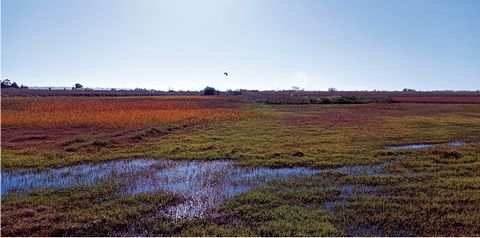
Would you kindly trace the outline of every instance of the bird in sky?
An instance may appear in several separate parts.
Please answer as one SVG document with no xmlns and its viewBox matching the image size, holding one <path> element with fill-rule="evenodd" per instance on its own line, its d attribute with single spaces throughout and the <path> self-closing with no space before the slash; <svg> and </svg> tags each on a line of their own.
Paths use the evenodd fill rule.
<svg viewBox="0 0 480 238">
<path fill-rule="evenodd" d="M 228 76 L 228 73 L 226 72 L 223 73 L 225 74 L 223 75 Z"/>
</svg>

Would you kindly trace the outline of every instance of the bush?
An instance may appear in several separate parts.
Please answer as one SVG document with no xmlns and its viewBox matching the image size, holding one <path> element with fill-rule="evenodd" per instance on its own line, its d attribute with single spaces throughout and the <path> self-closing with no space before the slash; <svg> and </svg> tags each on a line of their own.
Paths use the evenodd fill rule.
<svg viewBox="0 0 480 238">
<path fill-rule="evenodd" d="M 202 92 L 203 95 L 217 95 L 219 94 L 219 90 L 218 92 L 215 88 L 207 86 Z"/>
</svg>

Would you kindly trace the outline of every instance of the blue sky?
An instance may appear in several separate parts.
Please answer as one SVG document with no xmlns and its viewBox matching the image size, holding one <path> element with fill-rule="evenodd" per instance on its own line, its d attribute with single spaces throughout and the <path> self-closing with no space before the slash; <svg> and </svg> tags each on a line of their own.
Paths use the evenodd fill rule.
<svg viewBox="0 0 480 238">
<path fill-rule="evenodd" d="M 162 1 L 158 0 L 1 0 L 1 77 L 30 86 L 70 86 L 78 82 L 90 87 L 144 88 L 198 90 L 208 85 L 223 89 L 289 89 L 294 85 L 310 90 L 324 90 L 332 86 L 342 90 L 400 90 L 405 87 L 423 90 L 480 90 L 480 1 L 476 0 L 293 0 L 187 0 Z M 228 78 L 223 75 L 224 71 L 230 72 Z"/>
</svg>

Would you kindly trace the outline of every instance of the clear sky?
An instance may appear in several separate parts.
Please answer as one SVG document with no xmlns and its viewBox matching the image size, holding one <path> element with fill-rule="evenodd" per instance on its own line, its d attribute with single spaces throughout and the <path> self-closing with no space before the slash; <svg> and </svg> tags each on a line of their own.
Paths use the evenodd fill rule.
<svg viewBox="0 0 480 238">
<path fill-rule="evenodd" d="M 406 87 L 422 90 L 461 89 L 474 90 L 480 89 L 480 0 L 474 0 L 236 0 L 174 0 L 170 1 L 152 0 L 1 0 L 1 77 L 30 86 L 71 86 L 77 82 L 90 87 L 144 88 L 198 90 L 208 85 L 223 89 L 289 89 L 294 85 L 310 90 L 325 90 L 330 87 L 346 90 L 400 90 Z M 226 70 L 228 77 L 222 75 Z"/>
</svg>

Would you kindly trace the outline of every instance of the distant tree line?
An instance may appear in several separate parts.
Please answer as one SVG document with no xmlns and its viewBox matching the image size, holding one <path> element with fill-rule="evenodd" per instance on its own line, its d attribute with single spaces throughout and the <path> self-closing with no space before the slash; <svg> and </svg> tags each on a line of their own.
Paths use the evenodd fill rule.
<svg viewBox="0 0 480 238">
<path fill-rule="evenodd" d="M 229 89 L 223 92 L 213 87 L 208 86 L 199 92 L 203 95 L 241 95 L 246 92 L 258 92 L 259 90 L 238 89 L 234 90 Z M 19 86 L 16 82 L 13 82 L 8 79 L 4 79 L 6 80 L 1 81 L 1 88 L 9 88 L 24 89 L 28 89 L 28 87 L 23 85 L 23 84 Z M 127 89 L 119 89 L 111 88 L 110 91 L 124 91 L 147 92 L 164 92 L 159 90 L 143 88 Z M 71 88 L 71 90 L 94 91 L 96 89 L 89 88 L 85 88 L 81 83 L 76 83 Z M 305 89 L 301 89 L 297 86 L 293 86 L 291 90 L 265 90 L 271 92 L 294 92 L 305 91 Z M 169 87 L 168 91 L 169 93 L 196 92 L 194 91 L 172 90 L 174 89 Z M 404 88 L 401 92 L 417 92 L 417 90 L 409 88 Z M 333 87 L 327 88 L 328 92 L 338 92 L 339 90 Z M 452 92 L 455 90 L 435 90 L 434 92 Z M 389 92 L 384 90 L 378 90 L 374 89 L 373 92 Z M 48 90 L 52 90 L 51 86 Z M 67 88 L 63 88 L 63 90 L 67 90 Z"/>
<path fill-rule="evenodd" d="M 6 80 L 1 81 L 1 88 L 9 88 L 24 89 L 28 89 L 28 87 L 23 85 L 22 83 L 21 86 L 17 86 L 19 85 L 15 82 L 12 83 L 9 79 L 4 79 Z"/>
</svg>

